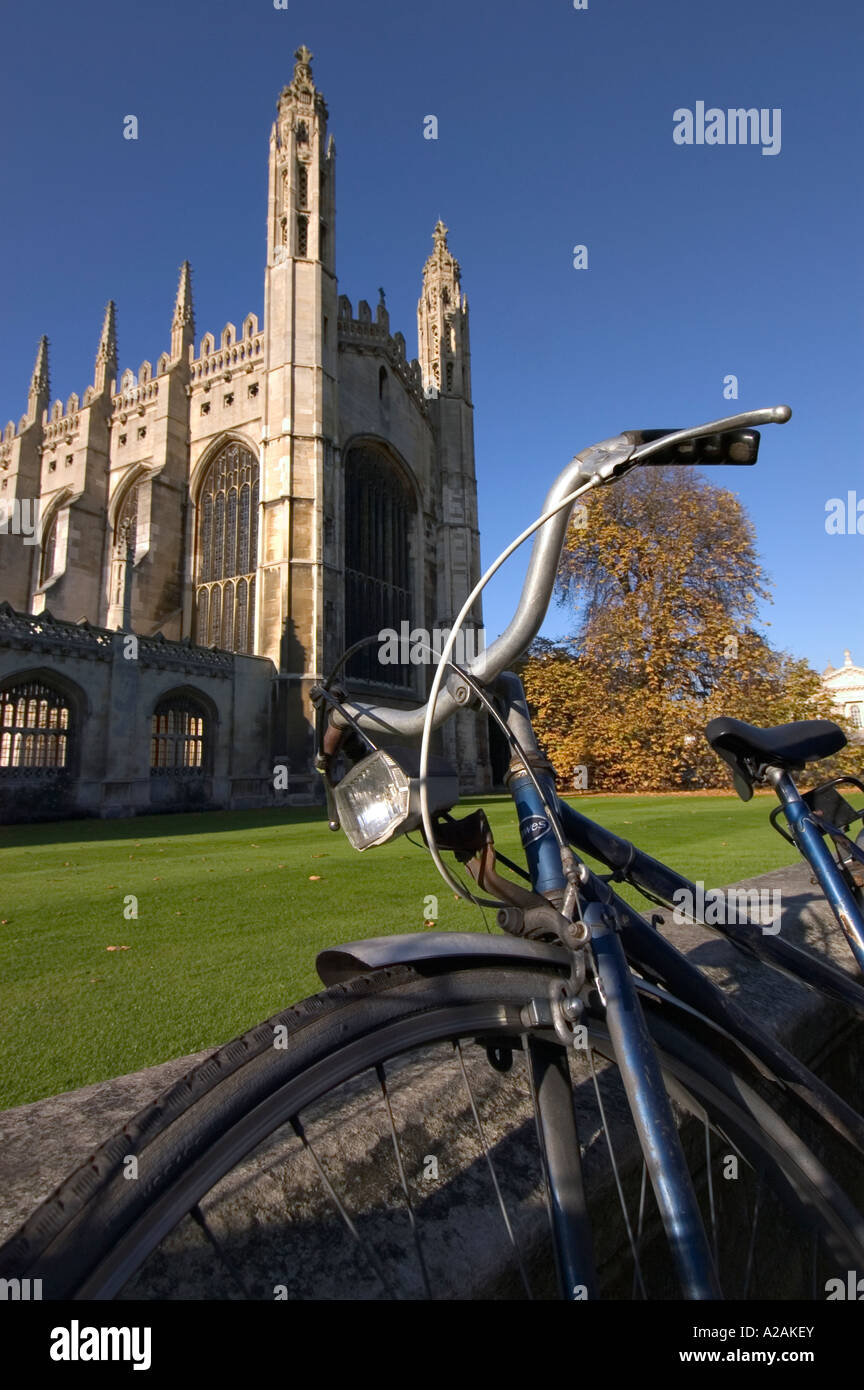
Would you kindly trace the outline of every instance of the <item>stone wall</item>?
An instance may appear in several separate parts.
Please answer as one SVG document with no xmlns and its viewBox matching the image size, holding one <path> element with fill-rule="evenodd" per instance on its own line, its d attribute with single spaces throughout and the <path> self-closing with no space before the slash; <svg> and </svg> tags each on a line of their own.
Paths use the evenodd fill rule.
<svg viewBox="0 0 864 1390">
<path fill-rule="evenodd" d="M 0 606 L 0 688 L 26 679 L 41 679 L 65 694 L 72 709 L 68 766 L 62 770 L 35 768 L 0 768 L 0 820 L 11 821 L 84 815 L 119 816 L 188 808 L 241 808 L 286 803 L 291 795 L 273 790 L 272 665 L 267 659 L 218 652 L 160 638 L 136 638 L 129 634 L 16 613 L 6 605 Z M 206 724 L 206 760 L 201 776 L 161 774 L 150 771 L 153 709 L 168 694 L 190 695 L 204 709 Z"/>
</svg>

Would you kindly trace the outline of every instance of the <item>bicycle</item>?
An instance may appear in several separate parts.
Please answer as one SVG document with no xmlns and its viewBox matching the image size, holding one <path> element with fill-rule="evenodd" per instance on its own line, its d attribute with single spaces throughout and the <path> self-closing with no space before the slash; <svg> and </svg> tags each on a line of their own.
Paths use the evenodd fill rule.
<svg viewBox="0 0 864 1390">
<path fill-rule="evenodd" d="M 318 764 L 326 785 L 330 824 L 363 850 L 420 827 L 438 871 L 459 895 L 494 910 L 502 934 L 428 932 L 369 939 L 322 951 L 316 964 L 326 990 L 281 1012 L 219 1050 L 137 1115 L 57 1189 L 0 1249 L 0 1278 L 40 1277 L 47 1298 L 178 1297 L 342 1298 L 463 1292 L 474 1297 L 788 1297 L 792 1280 L 817 1296 L 826 1278 L 864 1267 L 864 1222 L 846 1188 L 861 1185 L 863 1117 L 742 1011 L 613 890 L 623 880 L 667 905 L 687 880 L 577 812 L 556 794 L 553 774 L 537 745 L 521 683 L 506 669 L 537 635 L 551 595 L 571 508 L 578 497 L 644 463 L 755 463 L 761 425 L 788 421 L 789 407 L 775 407 L 680 431 L 627 432 L 579 453 L 552 487 L 542 516 L 502 553 L 466 601 L 452 628 L 424 707 L 402 711 L 349 699 L 331 676 L 316 689 Z M 793 772 L 836 749 L 839 730 L 827 720 L 763 731 L 723 720 L 711 736 L 744 788 L 773 779 L 798 845 L 816 860 L 854 942 L 864 923 L 839 866 L 797 804 Z M 458 781 L 430 752 L 433 728 L 471 704 L 497 718 L 513 750 L 509 777 L 527 869 L 498 854 L 483 810 L 455 820 Z M 538 533 L 518 610 L 506 632 L 464 669 L 451 662 L 452 647 L 479 591 L 508 555 L 532 533 Z M 746 924 L 717 926 L 735 944 L 864 1015 L 864 989 L 837 968 Z M 478 887 L 471 892 L 442 863 L 449 851 Z M 594 873 L 573 849 L 606 863 L 609 875 Z M 354 762 L 340 781 L 332 779 L 340 755 Z"/>
</svg>

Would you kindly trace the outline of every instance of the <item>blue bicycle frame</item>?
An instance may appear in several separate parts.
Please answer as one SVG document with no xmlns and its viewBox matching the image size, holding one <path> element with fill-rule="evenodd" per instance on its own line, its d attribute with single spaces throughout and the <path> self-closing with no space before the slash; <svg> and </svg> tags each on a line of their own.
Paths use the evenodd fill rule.
<svg viewBox="0 0 864 1390">
<path fill-rule="evenodd" d="M 590 949 L 613 1046 L 674 1262 L 686 1295 L 697 1300 L 721 1297 L 715 1269 L 654 1046 L 637 997 L 630 964 L 671 991 L 675 997 L 740 1041 L 815 1113 L 864 1153 L 864 1120 L 730 1000 L 601 879 L 582 864 L 580 876 L 581 917 L 590 937 Z M 624 879 L 668 907 L 683 887 L 696 902 L 695 885 L 576 811 L 556 795 L 553 778 L 538 759 L 533 775 L 518 769 L 509 781 L 534 892 L 546 895 L 564 892 L 567 885 L 558 841 L 546 811 L 551 810 L 570 845 L 608 865 L 614 879 Z M 864 989 L 833 966 L 747 923 L 707 924 L 750 953 L 842 1002 L 864 1018 Z M 778 791 L 798 843 L 833 903 L 841 908 L 850 926 L 846 934 L 857 957 L 864 942 L 860 911 L 841 878 L 817 827 L 798 811 L 796 802 L 810 813 L 787 774 Z M 573 1274 L 573 1226 L 555 1218 L 556 1177 L 566 1181 L 566 1162 L 556 1176 L 553 1155 L 547 1179 L 553 1199 L 553 1227 L 560 1267 L 569 1257 L 568 1278 Z M 580 1226 L 586 1265 L 593 1267 Z M 526 736 L 523 704 L 519 733 Z"/>
</svg>

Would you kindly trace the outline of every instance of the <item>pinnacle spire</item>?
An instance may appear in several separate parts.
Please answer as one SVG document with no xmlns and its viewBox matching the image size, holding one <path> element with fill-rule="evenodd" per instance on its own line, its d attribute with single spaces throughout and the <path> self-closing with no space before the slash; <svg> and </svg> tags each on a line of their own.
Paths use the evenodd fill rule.
<svg viewBox="0 0 864 1390">
<path fill-rule="evenodd" d="M 106 307 L 97 356 L 97 363 L 103 362 L 110 368 L 116 371 L 117 359 L 116 318 L 116 307 L 114 301 L 110 300 Z"/>
<path fill-rule="evenodd" d="M 296 104 L 303 106 L 311 106 L 312 110 L 302 112 L 300 116 L 311 116 L 313 112 L 326 122 L 328 113 L 323 97 L 316 87 L 311 66 L 313 54 L 304 43 L 294 52 L 295 66 L 291 80 L 282 90 L 277 107 L 281 114 L 285 105 Z"/>
<path fill-rule="evenodd" d="M 433 231 L 433 249 L 428 258 L 424 267 L 424 278 L 433 273 L 445 276 L 458 284 L 460 277 L 460 268 L 458 263 L 449 248 L 447 239 L 449 230 L 445 223 L 439 218 Z"/>
<path fill-rule="evenodd" d="M 106 306 L 98 349 L 96 356 L 94 386 L 97 392 L 101 392 L 110 387 L 117 372 L 116 314 L 114 301 L 110 300 Z"/>
<path fill-rule="evenodd" d="M 49 340 L 44 334 L 40 340 L 31 381 L 30 396 L 43 397 L 47 401 L 50 396 L 50 388 L 48 350 Z"/>
<path fill-rule="evenodd" d="M 174 359 L 178 359 L 194 340 L 195 325 L 191 278 L 191 265 L 186 259 L 181 266 L 172 325 L 172 336 L 171 354 Z"/>
<path fill-rule="evenodd" d="M 182 327 L 189 324 L 194 334 L 194 312 L 192 296 L 191 275 L 191 267 L 189 261 L 185 260 L 181 267 L 173 321 L 173 327 Z"/>
<path fill-rule="evenodd" d="M 470 403 L 470 359 L 467 300 L 462 290 L 460 266 L 447 244 L 448 228 L 440 218 L 433 231 L 433 248 L 424 265 L 421 295 L 418 305 L 418 356 L 424 390 L 429 394 L 455 395 Z"/>
</svg>

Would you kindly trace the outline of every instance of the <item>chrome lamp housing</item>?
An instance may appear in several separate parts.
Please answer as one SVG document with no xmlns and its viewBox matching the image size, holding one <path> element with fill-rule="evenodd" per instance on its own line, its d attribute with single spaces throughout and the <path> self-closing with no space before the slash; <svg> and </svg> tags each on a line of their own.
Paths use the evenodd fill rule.
<svg viewBox="0 0 864 1390">
<path fill-rule="evenodd" d="M 420 801 L 419 751 L 407 748 L 376 750 L 356 764 L 332 789 L 339 821 L 353 847 L 359 851 L 386 843 L 399 835 L 417 828 L 421 822 Z M 458 802 L 459 792 L 458 775 L 444 760 L 429 758 L 426 778 L 430 811 L 434 816 L 450 809 Z"/>
</svg>

